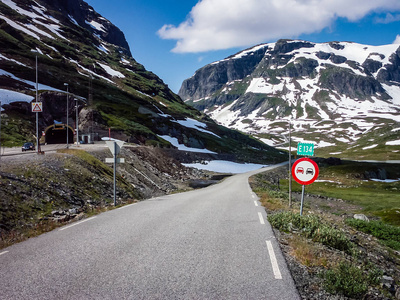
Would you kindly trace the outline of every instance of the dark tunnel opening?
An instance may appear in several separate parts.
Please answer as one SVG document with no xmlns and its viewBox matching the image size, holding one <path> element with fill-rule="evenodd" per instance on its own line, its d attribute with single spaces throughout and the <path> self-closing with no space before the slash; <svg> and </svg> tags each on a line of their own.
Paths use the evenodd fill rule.
<svg viewBox="0 0 400 300">
<path fill-rule="evenodd" d="M 62 144 L 67 143 L 67 128 L 66 124 L 55 124 L 57 125 L 52 125 L 46 128 L 45 133 L 45 143 L 48 144 Z M 68 143 L 74 143 L 74 131 L 72 127 L 68 126 Z"/>
</svg>

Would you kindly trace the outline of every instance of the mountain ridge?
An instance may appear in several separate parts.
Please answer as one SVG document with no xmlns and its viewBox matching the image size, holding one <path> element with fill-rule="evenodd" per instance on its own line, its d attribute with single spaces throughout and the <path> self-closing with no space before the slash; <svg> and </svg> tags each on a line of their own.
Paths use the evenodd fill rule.
<svg viewBox="0 0 400 300">
<path fill-rule="evenodd" d="M 108 136 L 110 129 L 114 137 L 129 142 L 162 147 L 176 147 L 161 136 L 169 136 L 188 147 L 204 149 L 220 154 L 228 154 L 241 160 L 252 159 L 257 156 L 248 153 L 255 151 L 268 152 L 275 158 L 282 156 L 281 152 L 237 132 L 226 129 L 216 124 L 207 116 L 183 102 L 179 96 L 173 93 L 157 75 L 148 71 L 132 57 L 129 46 L 122 32 L 85 2 L 81 0 L 65 1 L 39 0 L 35 1 L 17 0 L 0 0 L 0 96 L 4 99 L 2 107 L 10 118 L 10 124 L 6 126 L 5 144 L 11 146 L 18 144 L 34 134 L 34 114 L 30 114 L 30 103 L 35 98 L 35 60 L 37 56 L 38 66 L 39 90 L 38 101 L 42 101 L 45 109 L 39 120 L 40 132 L 46 130 L 55 123 L 66 123 L 66 115 L 69 115 L 69 124 L 75 124 L 75 106 L 73 94 L 87 99 L 88 105 L 79 107 L 79 132 L 86 134 L 97 133 L 99 137 Z M 65 104 L 66 83 L 71 97 L 67 114 Z M 201 125 L 195 127 L 184 126 L 184 121 L 195 120 Z M 217 136 L 200 131 L 203 127 Z"/>
<path fill-rule="evenodd" d="M 351 143 L 362 148 L 373 145 L 357 144 L 360 137 L 366 133 L 386 126 L 390 129 L 398 128 L 400 119 L 400 45 L 371 46 L 348 42 L 315 43 L 298 40 L 280 40 L 275 43 L 262 44 L 247 49 L 201 68 L 190 78 L 183 82 L 179 94 L 184 101 L 207 114 L 219 123 L 253 135 L 274 146 L 284 144 L 285 140 L 282 134 L 288 134 L 288 122 L 293 124 L 295 141 L 314 140 L 320 148 L 330 147 L 326 154 L 334 153 L 346 143 Z M 385 142 L 400 144 L 396 131 L 393 131 Z M 396 150 L 388 149 L 391 157 L 398 157 Z"/>
</svg>

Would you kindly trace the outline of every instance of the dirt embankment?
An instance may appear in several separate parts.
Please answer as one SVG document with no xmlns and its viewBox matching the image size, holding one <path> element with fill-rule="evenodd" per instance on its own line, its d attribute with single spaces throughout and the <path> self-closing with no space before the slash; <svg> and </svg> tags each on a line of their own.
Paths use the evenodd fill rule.
<svg viewBox="0 0 400 300">
<path fill-rule="evenodd" d="M 2 157 L 0 171 L 0 248 L 12 243 L 51 229 L 58 224 L 81 218 L 88 214 L 113 207 L 113 169 L 112 164 L 105 164 L 105 157 L 111 157 L 110 151 L 106 148 L 98 148 L 87 151 L 72 149 L 65 149 L 43 155 L 22 155 L 6 157 Z M 199 184 L 206 185 L 213 182 L 212 174 L 183 166 L 180 162 L 166 154 L 162 149 L 149 147 L 123 147 L 120 156 L 125 158 L 125 164 L 117 164 L 117 187 L 116 191 L 117 205 L 141 200 L 181 190 L 191 189 Z"/>
</svg>

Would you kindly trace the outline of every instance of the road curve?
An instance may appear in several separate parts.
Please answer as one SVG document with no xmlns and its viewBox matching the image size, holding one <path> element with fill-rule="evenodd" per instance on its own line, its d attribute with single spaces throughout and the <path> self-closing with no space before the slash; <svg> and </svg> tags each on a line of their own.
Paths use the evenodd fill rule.
<svg viewBox="0 0 400 300">
<path fill-rule="evenodd" d="M 267 299 L 271 300 L 300 299 L 272 230 L 266 219 L 266 212 L 258 203 L 248 184 L 248 177 L 257 171 L 233 176 L 216 185 L 195 191 L 156 198 L 104 213 L 82 221 L 70 224 L 46 234 L 12 246 L 0 251 L 0 299 L 230 299 Z"/>
</svg>

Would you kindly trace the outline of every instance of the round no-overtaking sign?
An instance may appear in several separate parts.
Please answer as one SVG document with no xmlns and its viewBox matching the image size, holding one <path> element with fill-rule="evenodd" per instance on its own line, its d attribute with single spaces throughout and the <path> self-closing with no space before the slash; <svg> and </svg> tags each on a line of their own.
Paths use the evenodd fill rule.
<svg viewBox="0 0 400 300">
<path fill-rule="evenodd" d="M 297 182 L 302 185 L 308 185 L 314 182 L 317 178 L 319 174 L 319 169 L 317 164 L 312 160 L 308 158 L 301 158 L 294 163 L 292 167 L 292 175 L 296 182 Z"/>
</svg>

